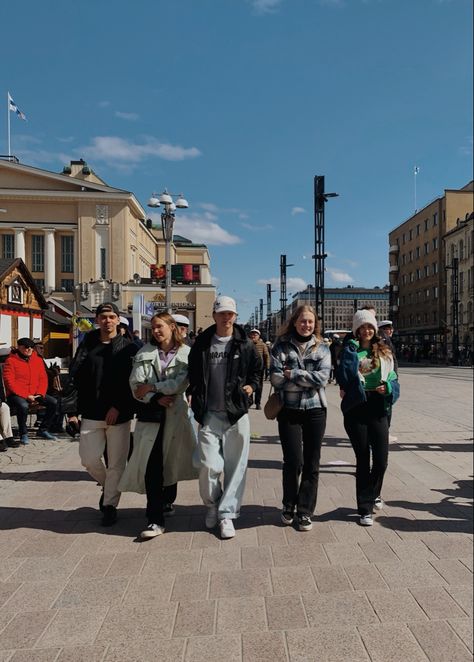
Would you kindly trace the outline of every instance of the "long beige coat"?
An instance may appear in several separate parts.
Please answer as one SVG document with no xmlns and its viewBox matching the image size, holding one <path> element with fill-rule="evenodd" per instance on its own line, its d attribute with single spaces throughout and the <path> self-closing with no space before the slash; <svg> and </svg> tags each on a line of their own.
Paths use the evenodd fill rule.
<svg viewBox="0 0 474 662">
<path fill-rule="evenodd" d="M 188 356 L 190 349 L 184 345 L 180 347 L 170 363 L 162 374 L 157 347 L 148 343 L 136 354 L 130 378 L 130 386 L 133 392 L 138 384 L 148 383 L 156 386 L 156 390 L 165 395 L 177 395 L 173 405 L 167 408 L 163 441 L 163 478 L 165 487 L 183 480 L 190 480 L 198 477 L 198 472 L 192 461 L 196 445 L 196 437 L 188 414 L 189 410 L 184 393 L 188 385 Z M 147 423 L 138 421 L 135 428 L 133 453 L 121 478 L 118 489 L 123 492 L 130 492 L 146 493 L 145 484 L 145 474 L 148 460 L 160 427 L 160 423 Z M 148 402 L 154 394 L 149 392 L 142 400 Z"/>
</svg>

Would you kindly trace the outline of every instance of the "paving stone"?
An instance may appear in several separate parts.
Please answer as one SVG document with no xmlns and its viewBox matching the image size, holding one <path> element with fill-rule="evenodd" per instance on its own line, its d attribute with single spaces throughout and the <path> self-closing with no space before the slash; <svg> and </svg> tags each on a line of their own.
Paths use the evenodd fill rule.
<svg viewBox="0 0 474 662">
<path fill-rule="evenodd" d="M 22 583 L 23 582 L 0 582 L 0 607 L 21 587 Z"/>
<path fill-rule="evenodd" d="M 245 598 L 222 598 L 218 600 L 217 613 L 217 623 L 216 630 L 217 634 L 233 632 L 242 632 L 267 630 L 265 606 L 263 597 L 247 597 Z"/>
<path fill-rule="evenodd" d="M 466 566 L 456 559 L 442 559 L 440 560 L 436 559 L 430 562 L 440 574 L 449 584 L 456 585 L 465 585 L 472 586 L 473 580 L 473 573 L 465 567 Z"/>
<path fill-rule="evenodd" d="M 302 532 L 298 531 L 293 527 L 285 527 L 285 534 L 289 545 L 299 545 L 297 546 L 308 544 L 313 545 L 316 543 L 337 542 L 337 539 L 329 523 L 323 522 L 313 521 L 313 528 L 311 532 Z"/>
<path fill-rule="evenodd" d="M 13 650 L 21 648 L 29 648 L 33 647 L 47 626 L 56 614 L 56 611 L 31 611 L 17 614 L 10 620 L 0 634 L 0 649 L 8 649 Z"/>
<path fill-rule="evenodd" d="M 246 633 L 242 635 L 243 652 L 242 657 L 242 662 L 254 662 L 258 659 L 258 662 L 287 662 L 288 658 L 286 652 L 286 648 L 283 633 L 269 633 L 263 632 L 261 633 Z"/>
<path fill-rule="evenodd" d="M 456 603 L 444 587 L 415 587 L 410 589 L 411 593 L 423 609 L 430 619 L 436 620 L 457 617 L 462 618 L 466 615 Z"/>
<path fill-rule="evenodd" d="M 178 608 L 173 633 L 173 637 L 183 637 L 203 635 L 210 635 L 214 633 L 215 625 L 216 602 L 211 600 L 205 600 L 201 601 L 179 601 Z"/>
<path fill-rule="evenodd" d="M 262 525 L 257 530 L 257 534 L 259 546 L 270 545 L 287 545 L 287 539 L 285 535 L 285 531 L 283 526 Z"/>
<path fill-rule="evenodd" d="M 464 557 L 460 559 L 459 559 L 462 564 L 472 572 L 473 572 L 474 559 L 474 555 L 470 557 Z"/>
<path fill-rule="evenodd" d="M 368 561 L 362 550 L 358 544 L 348 543 L 325 543 L 323 546 L 331 564 L 336 565 L 360 564 L 368 563 Z"/>
<path fill-rule="evenodd" d="M 159 571 L 154 575 L 142 575 L 130 578 L 129 584 L 123 597 L 122 602 L 125 606 L 130 606 L 143 604 L 148 606 L 149 603 L 160 604 L 168 604 L 176 575 L 170 574 L 160 576 Z"/>
<path fill-rule="evenodd" d="M 84 579 L 71 579 L 57 599 L 53 606 L 58 609 L 65 608 L 79 608 L 89 606 L 112 605 L 120 602 L 125 592 L 129 582 L 128 577 L 104 577 L 106 578 Z"/>
<path fill-rule="evenodd" d="M 310 627 L 320 627 L 325 626 L 330 628 L 334 627 L 334 622 L 341 626 L 346 626 L 378 622 L 377 618 L 369 602 L 363 593 L 349 592 L 342 592 L 323 595 L 304 595 L 302 598 Z"/>
<path fill-rule="evenodd" d="M 146 662 L 150 661 L 177 662 L 182 662 L 185 643 L 185 639 L 172 639 L 174 640 L 154 638 L 149 633 L 147 637 L 127 643 L 124 642 L 117 645 L 111 645 L 108 649 L 103 662 Z"/>
<path fill-rule="evenodd" d="M 219 549 L 221 546 L 221 541 L 217 536 L 215 531 L 196 531 L 193 535 L 191 546 L 192 549 L 215 548 Z"/>
<path fill-rule="evenodd" d="M 112 563 L 106 573 L 106 577 L 122 577 L 141 574 L 140 573 L 146 559 L 146 554 L 144 554 L 133 552 L 117 553 Z"/>
<path fill-rule="evenodd" d="M 266 546 L 261 547 L 241 547 L 241 563 L 243 569 L 252 568 L 267 568 L 273 566 L 273 561 L 270 547 Z"/>
<path fill-rule="evenodd" d="M 142 575 L 154 575 L 159 574 L 161 575 L 180 572 L 198 572 L 202 554 L 201 550 L 196 549 L 184 551 L 177 550 L 172 553 L 162 551 L 150 553 L 144 564 L 142 571 Z"/>
<path fill-rule="evenodd" d="M 369 659 L 359 636 L 355 628 L 342 629 L 337 627 L 325 628 L 316 627 L 312 629 L 287 631 L 286 638 L 291 662 L 349 662 L 368 662 Z"/>
<path fill-rule="evenodd" d="M 107 607 L 89 607 L 81 609 L 64 609 L 58 610 L 39 641 L 36 647 L 61 646 L 71 646 L 85 644 L 93 644 L 106 615 L 107 611 Z M 50 612 L 53 616 L 55 612 Z"/>
<path fill-rule="evenodd" d="M 192 600 L 204 600 L 208 597 L 210 573 L 206 573 L 196 574 L 188 573 L 186 574 L 177 574 L 174 583 L 171 596 L 171 601 Z"/>
<path fill-rule="evenodd" d="M 272 546 L 271 549 L 273 558 L 274 566 L 277 567 L 289 566 L 294 567 L 302 565 L 329 565 L 328 558 L 324 550 L 324 544 L 315 543 L 311 545 L 308 544 L 300 547 L 294 546 Z"/>
<path fill-rule="evenodd" d="M 449 626 L 445 621 L 432 621 L 425 623 L 413 623 L 409 626 L 416 639 L 431 662 L 446 662 L 446 660 L 454 660 L 457 662 L 472 662 L 472 655 L 457 635 Z"/>
<path fill-rule="evenodd" d="M 472 619 L 468 618 L 450 618 L 448 622 L 464 643 L 471 652 L 473 652 L 473 623 Z"/>
<path fill-rule="evenodd" d="M 136 641 L 145 641 L 152 636 L 156 638 L 170 638 L 177 606 L 175 603 L 166 606 L 150 604 L 145 609 L 140 605 L 113 607 L 109 610 L 95 641 L 100 644 L 110 644 L 114 646 L 129 644 Z"/>
<path fill-rule="evenodd" d="M 401 621 L 402 622 L 410 622 L 414 620 L 426 620 L 426 615 L 408 590 L 404 589 L 399 591 L 390 590 L 376 591 L 367 591 L 367 596 L 379 619 L 383 622 Z"/>
<path fill-rule="evenodd" d="M 397 562 L 399 559 L 389 544 L 385 541 L 378 541 L 380 542 L 361 543 L 360 548 L 370 562 Z"/>
<path fill-rule="evenodd" d="M 317 592 L 317 587 L 309 566 L 299 566 L 293 567 L 288 566 L 273 568 L 270 571 L 274 595 L 287 595 L 293 593 L 298 594 L 313 593 Z"/>
<path fill-rule="evenodd" d="M 328 567 L 320 566 L 315 566 L 311 568 L 319 593 L 329 593 L 341 591 L 348 591 L 352 590 L 352 587 L 347 576 L 342 568 L 338 566 L 332 566 Z"/>
<path fill-rule="evenodd" d="M 61 648 L 50 648 L 46 649 L 28 649 L 16 651 L 10 659 L 9 662 L 55 662 L 57 659 Z"/>
<path fill-rule="evenodd" d="M 426 544 L 433 553 L 440 559 L 452 559 L 472 556 L 473 550 L 472 542 L 470 542 L 466 537 L 454 537 L 454 534 L 450 536 L 439 537 L 436 539 L 427 540 Z"/>
<path fill-rule="evenodd" d="M 336 542 L 347 544 L 348 543 L 360 543 L 358 544 L 370 543 L 372 540 L 366 528 L 359 526 L 354 522 L 335 522 L 330 525 L 336 538 Z"/>
<path fill-rule="evenodd" d="M 211 637 L 207 636 L 199 637 L 192 637 L 187 640 L 184 662 L 241 662 L 242 658 L 241 648 L 242 650 L 241 637 L 239 634 L 228 634 Z"/>
<path fill-rule="evenodd" d="M 102 662 L 106 648 L 105 646 L 75 646 L 77 647 L 63 648 L 61 651 L 56 662 Z"/>
<path fill-rule="evenodd" d="M 10 581 L 11 577 L 25 561 L 25 559 L 11 558 L 2 558 L 2 562 L 0 565 L 0 581 Z"/>
<path fill-rule="evenodd" d="M 390 588 L 394 588 L 418 586 L 442 586 L 447 585 L 445 581 L 427 560 L 416 561 L 402 561 L 394 563 L 377 563 L 376 565 L 379 571 Z"/>
<path fill-rule="evenodd" d="M 78 578 L 80 577 L 85 578 L 104 577 L 112 562 L 115 557 L 115 554 L 85 554 L 80 560 L 71 576 Z"/>
<path fill-rule="evenodd" d="M 431 561 L 437 558 L 425 544 L 420 540 L 401 541 L 397 542 L 390 542 L 389 545 L 395 553 L 398 558 L 402 561 L 414 559 L 420 560 L 421 559 L 425 559 Z"/>
<path fill-rule="evenodd" d="M 203 549 L 200 572 L 208 572 L 214 570 L 222 570 L 241 569 L 241 562 L 240 547 L 231 547 L 219 548 L 209 548 Z"/>
<path fill-rule="evenodd" d="M 473 616 L 473 588 L 466 586 L 448 586 L 446 589 L 456 602 L 469 616 Z"/>
<path fill-rule="evenodd" d="M 358 628 L 360 634 L 370 657 L 371 662 L 426 662 L 427 659 L 417 641 L 406 625 L 400 624 L 384 624 L 382 625 L 364 626 Z"/>
<path fill-rule="evenodd" d="M 275 596 L 265 598 L 268 626 L 272 630 L 287 630 L 295 628 L 302 628 L 307 626 L 306 618 L 301 596 L 297 595 L 290 595 L 286 596 Z"/>
<path fill-rule="evenodd" d="M 271 595 L 272 593 L 269 571 L 260 569 L 244 570 L 237 570 L 226 572 L 211 572 L 209 596 L 213 598 L 234 597 Z"/>
<path fill-rule="evenodd" d="M 344 570 L 350 581 L 354 590 L 383 589 L 389 588 L 376 567 L 373 563 L 369 564 L 344 566 Z"/>
<path fill-rule="evenodd" d="M 5 606 L 3 612 L 13 614 L 17 612 L 40 611 L 50 609 L 58 596 L 65 586 L 65 582 L 56 580 L 49 582 L 25 582 L 20 587 L 8 601 Z"/>
</svg>

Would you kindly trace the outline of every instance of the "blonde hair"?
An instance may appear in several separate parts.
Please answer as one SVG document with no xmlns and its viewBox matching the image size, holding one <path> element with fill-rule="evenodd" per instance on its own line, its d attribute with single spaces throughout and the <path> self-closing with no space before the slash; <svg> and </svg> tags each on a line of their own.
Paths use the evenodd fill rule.
<svg viewBox="0 0 474 662">
<path fill-rule="evenodd" d="M 163 321 L 171 328 L 172 332 L 172 336 L 174 345 L 178 347 L 184 344 L 184 341 L 177 327 L 176 323 L 173 318 L 169 313 L 165 312 L 161 312 L 153 315 L 150 321 L 152 323 L 154 319 L 159 319 Z M 157 341 L 152 337 L 150 342 L 154 345 L 158 345 Z"/>
<path fill-rule="evenodd" d="M 295 324 L 300 315 L 306 312 L 310 313 L 314 316 L 315 322 L 315 327 L 313 333 L 319 343 L 322 339 L 320 331 L 320 323 L 319 319 L 315 310 L 312 306 L 308 305 L 299 305 L 293 313 L 287 322 L 281 328 L 278 334 L 278 338 L 282 338 L 280 337 L 291 334 L 296 331 Z"/>
</svg>

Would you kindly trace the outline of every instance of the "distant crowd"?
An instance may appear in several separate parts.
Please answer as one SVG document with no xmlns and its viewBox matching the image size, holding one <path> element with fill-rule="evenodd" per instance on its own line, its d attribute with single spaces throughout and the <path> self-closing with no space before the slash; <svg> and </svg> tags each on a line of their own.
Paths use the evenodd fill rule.
<svg viewBox="0 0 474 662">
<path fill-rule="evenodd" d="M 390 320 L 377 321 L 374 309 L 366 308 L 355 312 L 351 332 L 342 337 L 322 338 L 317 314 L 311 306 L 299 306 L 272 343 L 263 341 L 257 328 L 247 333 L 237 322 L 237 305 L 233 298 L 220 295 L 213 304 L 213 326 L 190 333 L 188 317 L 159 312 L 151 318 L 151 340 L 143 343 L 138 332 L 132 332 L 114 303 L 106 302 L 96 308 L 96 328 L 85 334 L 66 375 L 43 360 L 43 342 L 21 337 L 2 366 L 4 390 L 0 411 L 0 451 L 29 444 L 28 416 L 36 414 L 37 437 L 52 442 L 65 430 L 78 441 L 81 463 L 100 487 L 98 506 L 104 528 L 116 524 L 121 493 L 130 491 L 146 495 L 145 524 L 138 536 L 145 541 L 165 533 L 166 519 L 174 514 L 179 482 L 198 478 L 201 498 L 206 507 L 205 527 L 218 530 L 222 540 L 234 537 L 245 487 L 250 441 L 249 407 L 253 406 L 269 419 L 276 419 L 282 450 L 282 497 L 281 524 L 310 532 L 317 501 L 321 447 L 325 433 L 327 414 L 326 384 L 339 385 L 344 426 L 356 456 L 356 499 L 360 526 L 371 526 L 374 512 L 383 508 L 382 485 L 388 462 L 389 434 L 392 407 L 399 395 L 398 368 L 391 337 L 394 328 Z M 272 394 L 262 403 L 264 379 L 270 379 Z M 11 415 L 15 414 L 18 422 L 18 438 L 13 438 Z"/>
</svg>

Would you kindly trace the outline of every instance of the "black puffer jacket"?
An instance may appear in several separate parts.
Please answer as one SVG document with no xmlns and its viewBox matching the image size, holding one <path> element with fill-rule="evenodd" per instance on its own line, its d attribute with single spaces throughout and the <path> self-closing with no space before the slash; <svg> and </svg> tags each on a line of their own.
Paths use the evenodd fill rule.
<svg viewBox="0 0 474 662">
<path fill-rule="evenodd" d="M 76 411 L 84 417 L 94 420 L 104 420 L 107 412 L 111 407 L 115 407 L 119 412 L 117 423 L 121 423 L 131 419 L 134 413 L 134 400 L 129 387 L 129 378 L 132 366 L 132 360 L 138 349 L 136 345 L 124 336 L 119 334 L 112 339 L 110 345 L 104 346 L 100 339 L 100 330 L 93 330 L 88 333 L 80 345 L 71 364 L 69 372 L 70 382 L 75 388 L 77 396 L 77 402 Z"/>
<path fill-rule="evenodd" d="M 246 338 L 243 328 L 238 325 L 234 324 L 233 333 L 227 367 L 225 390 L 225 400 L 226 410 L 230 423 L 233 424 L 247 413 L 249 404 L 248 397 L 242 389 L 243 385 L 250 385 L 255 392 L 259 382 L 259 374 L 263 368 L 262 363 L 254 344 Z M 214 324 L 197 337 L 189 355 L 189 374 L 190 386 L 189 391 L 192 397 L 191 406 L 196 420 L 202 425 L 207 409 L 208 386 L 209 380 L 209 356 L 212 339 L 216 331 L 216 327 Z"/>
</svg>

